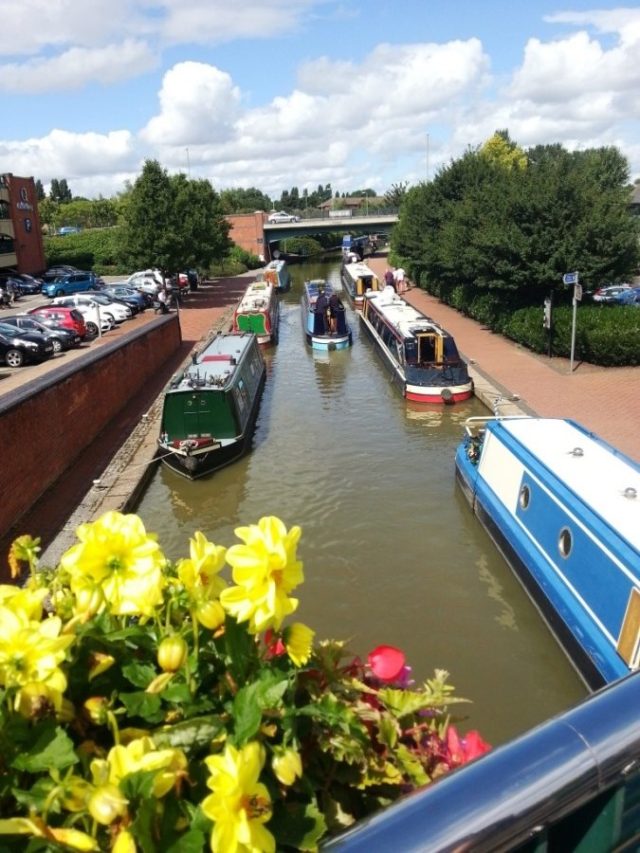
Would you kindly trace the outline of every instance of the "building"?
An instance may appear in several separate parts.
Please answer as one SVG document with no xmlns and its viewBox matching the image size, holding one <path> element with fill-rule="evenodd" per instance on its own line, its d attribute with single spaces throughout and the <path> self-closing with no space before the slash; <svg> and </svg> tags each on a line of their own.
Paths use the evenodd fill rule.
<svg viewBox="0 0 640 853">
<path fill-rule="evenodd" d="M 10 173 L 0 174 L 0 272 L 7 271 L 30 274 L 39 273 L 45 269 L 45 259 L 34 177 L 17 177 Z"/>
</svg>

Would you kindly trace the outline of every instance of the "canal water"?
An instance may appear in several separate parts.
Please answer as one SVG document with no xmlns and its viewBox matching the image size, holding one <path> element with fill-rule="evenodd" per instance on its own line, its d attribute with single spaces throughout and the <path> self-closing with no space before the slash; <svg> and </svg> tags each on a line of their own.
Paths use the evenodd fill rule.
<svg viewBox="0 0 640 853">
<path fill-rule="evenodd" d="M 303 279 L 324 278 L 341 287 L 338 262 L 292 266 L 293 288 L 281 297 L 280 343 L 265 351 L 268 373 L 251 454 L 208 478 L 193 483 L 160 466 L 137 509 L 148 529 L 158 532 L 165 553 L 173 559 L 188 555 L 188 538 L 199 529 L 219 545 L 235 544 L 234 528 L 273 514 L 303 529 L 298 551 L 305 565 L 305 582 L 297 592 L 301 603 L 295 616 L 315 629 L 319 638 L 347 639 L 352 650 L 362 656 L 381 642 L 403 648 L 418 682 L 430 676 L 435 668 L 447 669 L 457 694 L 473 701 L 461 711 L 467 716 L 462 728 L 478 728 L 494 746 L 573 705 L 586 691 L 520 586 L 476 520 L 455 484 L 454 457 L 466 417 L 488 413 L 477 399 L 448 408 L 408 404 L 391 383 L 353 311 L 347 307 L 354 338 L 352 349 L 324 354 L 311 352 L 302 333 L 300 301 Z"/>
</svg>

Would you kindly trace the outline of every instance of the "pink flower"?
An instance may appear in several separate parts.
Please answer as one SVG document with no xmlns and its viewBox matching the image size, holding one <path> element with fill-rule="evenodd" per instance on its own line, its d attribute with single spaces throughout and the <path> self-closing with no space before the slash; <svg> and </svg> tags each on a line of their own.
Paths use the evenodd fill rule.
<svg viewBox="0 0 640 853">
<path fill-rule="evenodd" d="M 268 629 L 265 633 L 264 639 L 267 648 L 265 656 L 267 660 L 276 657 L 283 655 L 286 651 L 285 645 L 281 637 L 275 633 L 272 629 Z"/>
<path fill-rule="evenodd" d="M 380 645 L 368 654 L 368 664 L 374 676 L 384 682 L 393 682 L 397 680 L 404 671 L 406 658 L 403 652 L 396 647 L 384 645 Z"/>
<path fill-rule="evenodd" d="M 490 750 L 491 746 L 483 740 L 480 734 L 475 730 L 470 731 L 465 736 L 460 737 L 454 725 L 450 725 L 447 730 L 446 737 L 446 744 L 449 754 L 450 765 L 455 767 L 462 765 L 482 755 Z"/>
</svg>

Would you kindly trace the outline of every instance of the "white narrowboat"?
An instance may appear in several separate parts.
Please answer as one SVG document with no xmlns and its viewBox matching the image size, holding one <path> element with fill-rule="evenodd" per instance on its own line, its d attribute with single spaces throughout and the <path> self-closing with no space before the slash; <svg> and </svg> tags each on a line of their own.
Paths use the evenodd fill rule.
<svg viewBox="0 0 640 853">
<path fill-rule="evenodd" d="M 262 280 L 251 283 L 248 287 L 234 312 L 232 328 L 233 332 L 249 332 L 255 334 L 260 344 L 277 343 L 279 312 L 279 303 L 275 287 L 270 281 Z"/>
</svg>

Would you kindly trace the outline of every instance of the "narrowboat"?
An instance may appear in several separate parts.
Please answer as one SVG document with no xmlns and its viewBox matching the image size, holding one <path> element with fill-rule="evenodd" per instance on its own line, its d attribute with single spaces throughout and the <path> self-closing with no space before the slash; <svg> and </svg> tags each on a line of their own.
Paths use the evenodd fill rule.
<svg viewBox="0 0 640 853">
<path fill-rule="evenodd" d="M 330 307 L 329 302 L 332 295 L 336 295 L 331 284 L 318 279 L 305 282 L 301 304 L 302 323 L 307 343 L 315 350 L 334 350 L 345 349 L 352 345 L 352 331 L 347 322 L 345 309 L 339 298 L 335 307 Z"/>
<path fill-rule="evenodd" d="M 371 291 L 366 293 L 360 318 L 361 325 L 372 341 L 377 352 L 406 399 L 418 403 L 443 403 L 450 404 L 469 399 L 473 393 L 473 382 L 468 373 L 467 364 L 459 354 L 453 337 L 430 318 L 422 314 L 395 293 L 392 287 L 386 287 L 380 292 Z"/>
<path fill-rule="evenodd" d="M 468 418 L 464 438 L 456 453 L 456 478 L 471 507 L 522 584 L 588 687 L 595 689 L 638 669 L 640 662 L 640 466 L 593 433 L 571 420 L 529 417 Z"/>
<path fill-rule="evenodd" d="M 377 292 L 382 290 L 383 286 L 374 272 L 370 269 L 366 263 L 360 261 L 358 262 L 343 264 L 341 275 L 344 286 L 350 299 L 357 310 L 361 310 L 363 305 L 364 296 L 367 291 Z"/>
<path fill-rule="evenodd" d="M 199 354 L 192 355 L 190 364 L 172 379 L 165 391 L 159 441 L 159 457 L 168 467 L 190 479 L 202 477 L 234 461 L 249 450 L 266 376 L 266 366 L 255 334 L 218 333 Z"/>
<path fill-rule="evenodd" d="M 281 259 L 277 259 L 268 263 L 263 271 L 262 276 L 264 280 L 271 283 L 278 292 L 284 292 L 289 290 L 291 286 L 291 279 L 289 270 L 285 260 Z"/>
<path fill-rule="evenodd" d="M 279 303 L 275 287 L 269 280 L 251 282 L 236 308 L 234 314 L 232 328 L 233 332 L 247 332 L 255 334 L 260 344 L 277 343 L 279 311 Z"/>
</svg>

